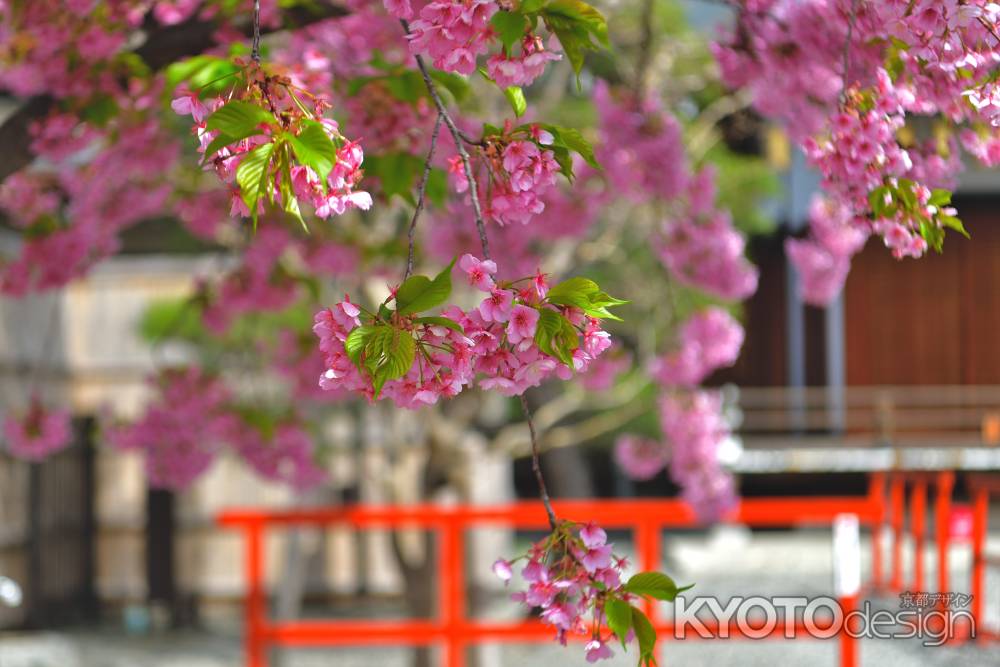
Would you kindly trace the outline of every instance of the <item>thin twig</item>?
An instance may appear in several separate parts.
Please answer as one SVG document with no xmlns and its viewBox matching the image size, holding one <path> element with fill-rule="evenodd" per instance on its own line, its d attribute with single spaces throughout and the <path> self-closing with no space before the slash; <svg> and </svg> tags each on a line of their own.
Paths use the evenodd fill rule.
<svg viewBox="0 0 1000 667">
<path fill-rule="evenodd" d="M 478 190 L 469 155 L 463 144 L 463 134 L 458 128 L 449 114 L 431 77 L 421 55 L 415 53 L 414 57 L 423 78 L 426 87 L 441 117 L 447 126 L 452 136 L 463 165 L 468 184 L 477 228 L 483 253 L 485 259 L 491 259 L 484 221 L 478 197 Z M 409 25 L 404 19 L 400 22 L 406 34 L 410 34 Z"/>
<path fill-rule="evenodd" d="M 520 403 L 527 422 L 530 434 L 532 449 L 532 468 L 538 484 L 540 496 L 546 511 L 551 528 L 554 530 L 557 525 L 557 519 L 548 494 L 546 484 L 540 466 L 540 451 L 539 444 L 532 415 L 525 396 L 522 392 L 520 396 Z"/>
<path fill-rule="evenodd" d="M 842 101 L 846 100 L 846 92 L 848 87 L 850 59 L 850 51 L 852 38 L 856 20 L 858 0 L 852 0 L 851 11 L 849 16 L 847 33 L 844 45 L 843 56 L 843 76 L 841 98 Z"/>
<path fill-rule="evenodd" d="M 438 113 L 431 136 L 430 146 L 424 166 L 423 174 L 418 189 L 418 195 L 415 210 L 408 231 L 408 251 L 406 271 L 404 277 L 404 281 L 411 275 L 414 267 L 414 240 L 416 227 L 425 202 L 425 193 L 431 170 L 431 164 L 434 154 L 442 120 L 442 115 Z"/>
<path fill-rule="evenodd" d="M 261 61 L 260 54 L 260 0 L 254 0 L 253 15 L 252 21 L 253 25 L 253 31 L 252 44 L 251 59 L 259 65 Z"/>
</svg>

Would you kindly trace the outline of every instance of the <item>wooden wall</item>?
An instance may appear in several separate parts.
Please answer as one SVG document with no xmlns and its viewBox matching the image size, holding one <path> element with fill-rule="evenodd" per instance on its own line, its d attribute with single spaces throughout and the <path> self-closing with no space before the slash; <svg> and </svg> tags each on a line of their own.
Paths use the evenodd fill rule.
<svg viewBox="0 0 1000 667">
<path fill-rule="evenodd" d="M 846 320 L 847 374 L 848 385 L 895 384 L 1000 384 L 1000 218 L 997 201 L 967 198 L 956 203 L 973 240 L 969 241 L 949 232 L 943 255 L 932 253 L 919 260 L 894 260 L 881 243 L 874 239 L 855 257 L 845 292 Z"/>
</svg>

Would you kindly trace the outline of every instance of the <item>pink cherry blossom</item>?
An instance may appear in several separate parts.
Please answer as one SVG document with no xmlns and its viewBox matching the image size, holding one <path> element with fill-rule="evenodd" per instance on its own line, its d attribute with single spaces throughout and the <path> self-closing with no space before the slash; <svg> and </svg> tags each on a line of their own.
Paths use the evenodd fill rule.
<svg viewBox="0 0 1000 667">
<path fill-rule="evenodd" d="M 497 264 L 491 260 L 480 260 L 470 254 L 464 254 L 458 262 L 459 269 L 466 273 L 469 285 L 479 290 L 486 292 L 492 292 L 494 288 L 494 283 L 491 276 L 497 272 Z"/>
<path fill-rule="evenodd" d="M 534 337 L 537 325 L 540 315 L 537 309 L 522 305 L 518 305 L 513 308 L 506 330 L 509 342 L 516 344 Z"/>
</svg>

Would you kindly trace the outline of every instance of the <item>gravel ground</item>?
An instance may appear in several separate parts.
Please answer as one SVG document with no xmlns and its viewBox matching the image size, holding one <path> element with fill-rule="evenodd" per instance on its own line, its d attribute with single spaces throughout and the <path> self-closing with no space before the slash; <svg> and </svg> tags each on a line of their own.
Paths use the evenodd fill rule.
<svg viewBox="0 0 1000 667">
<path fill-rule="evenodd" d="M 717 595 L 724 601 L 734 595 L 828 595 L 832 586 L 832 562 L 829 532 L 809 531 L 758 533 L 729 528 L 708 534 L 674 537 L 665 542 L 666 568 L 680 583 L 694 582 L 700 595 Z M 114 628 L 28 635 L 0 635 L 0 667 L 242 667 L 239 627 L 222 625 L 209 632 L 188 631 L 129 636 Z M 836 640 L 678 641 L 668 640 L 661 643 L 660 666 L 709 667 L 835 666 L 839 655 Z M 1000 667 L 1000 646 L 981 647 L 971 644 L 941 647 L 923 647 L 919 640 L 862 640 L 860 664 L 867 667 Z M 275 667 L 409 667 L 408 650 L 385 647 L 369 649 L 307 649 L 286 651 L 272 662 Z M 550 643 L 484 647 L 478 667 L 583 667 L 587 664 L 579 647 L 562 648 Z M 952 589 L 966 593 L 968 586 L 968 549 L 958 546 L 952 559 Z M 1000 625 L 997 601 L 1000 596 L 1000 573 L 993 572 L 988 583 L 989 599 L 987 621 L 994 627 Z M 500 598 L 487 615 L 500 619 L 514 608 Z M 634 657 L 617 652 L 616 658 L 600 664 L 612 667 L 634 665 Z M 881 597 L 872 603 L 884 609 L 898 609 L 898 600 Z M 936 582 L 935 559 L 929 551 L 927 581 Z M 1000 550 L 1000 534 L 991 535 L 990 550 Z"/>
</svg>

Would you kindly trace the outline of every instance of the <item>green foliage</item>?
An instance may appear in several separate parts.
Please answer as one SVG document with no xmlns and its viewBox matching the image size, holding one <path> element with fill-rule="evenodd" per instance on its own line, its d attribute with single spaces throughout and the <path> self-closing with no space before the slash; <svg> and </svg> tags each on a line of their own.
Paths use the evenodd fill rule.
<svg viewBox="0 0 1000 667">
<path fill-rule="evenodd" d="M 242 200 L 250 210 L 255 229 L 257 224 L 258 214 L 258 203 L 270 177 L 269 167 L 275 146 L 273 143 L 266 143 L 259 146 L 250 152 L 242 161 L 237 169 L 236 175 Z"/>
<path fill-rule="evenodd" d="M 667 575 L 653 571 L 637 573 L 631 577 L 624 587 L 626 591 L 639 595 L 665 601 L 674 601 L 678 593 L 689 589 L 693 586 L 678 588 L 675 582 Z"/>
<path fill-rule="evenodd" d="M 600 46 L 609 47 L 607 21 L 599 11 L 581 0 L 550 0 L 540 8 L 540 14 L 547 27 L 556 35 L 577 76 L 582 70 L 585 52 L 589 50 L 597 50 Z"/>
<path fill-rule="evenodd" d="M 232 101 L 219 109 L 206 119 L 206 129 L 212 131 L 218 131 L 219 135 L 209 144 L 204 154 L 207 159 L 223 147 L 262 133 L 260 125 L 276 125 L 276 120 L 272 114 L 255 105 L 240 101 Z"/>
<path fill-rule="evenodd" d="M 628 634 L 632 627 L 632 609 L 630 605 L 623 600 L 616 598 L 611 598 L 605 603 L 604 610 L 608 627 L 619 639 L 624 650 Z"/>
<path fill-rule="evenodd" d="M 320 123 L 315 121 L 306 121 L 303 128 L 298 136 L 288 134 L 287 139 L 292 148 L 299 163 L 312 169 L 318 176 L 325 192 L 328 175 L 336 162 L 336 147 Z"/>
<path fill-rule="evenodd" d="M 198 55 L 172 64 L 166 68 L 166 90 L 172 92 L 182 83 L 186 82 L 189 88 L 199 94 L 201 98 L 213 97 L 223 93 L 232 86 L 232 79 L 241 72 L 241 68 L 235 64 L 228 58 L 209 55 Z"/>
<path fill-rule="evenodd" d="M 410 333 L 386 324 L 364 327 L 359 327 L 352 331 L 345 344 L 348 354 L 358 367 L 366 372 L 373 384 L 375 399 L 379 396 L 382 388 L 387 381 L 404 376 L 412 366 L 415 357 L 416 343 Z"/>
<path fill-rule="evenodd" d="M 528 21 L 524 14 L 517 12 L 503 11 L 499 11 L 491 18 L 491 24 L 504 47 L 504 51 L 509 55 L 513 47 L 519 43 L 528 27 Z"/>
<path fill-rule="evenodd" d="M 644 667 L 656 666 L 657 662 L 655 656 L 655 646 L 657 637 L 655 629 L 650 621 L 642 611 L 635 607 L 631 607 L 632 617 L 632 626 L 639 648 L 639 666 Z"/>
<path fill-rule="evenodd" d="M 445 317 L 433 316 L 425 316 L 423 317 L 418 317 L 413 320 L 416 323 L 434 326 L 439 326 L 447 328 L 460 333 L 464 334 L 464 328 L 455 321 Z"/>
<path fill-rule="evenodd" d="M 527 109 L 527 101 L 521 87 L 517 86 L 511 86 L 504 89 L 504 94 L 511 106 L 516 116 L 519 117 L 523 115 Z"/>
<path fill-rule="evenodd" d="M 540 350 L 544 353 L 555 357 L 568 366 L 572 367 L 572 354 L 579 346 L 578 332 L 569 321 L 563 315 L 556 311 L 543 308 L 540 312 L 534 339 Z"/>
<path fill-rule="evenodd" d="M 607 308 L 628 303 L 628 301 L 617 299 L 603 292 L 597 283 L 589 279 L 580 277 L 574 277 L 557 284 L 550 289 L 546 297 L 548 302 L 558 305 L 577 307 L 590 317 L 599 318 L 605 318 L 620 321 L 622 320 L 607 310 Z"/>
<path fill-rule="evenodd" d="M 969 234 L 960 219 L 945 210 L 951 204 L 951 193 L 944 189 L 934 189 L 926 205 L 921 204 L 918 199 L 916 183 L 909 179 L 898 179 L 896 183 L 889 182 L 869 192 L 869 204 L 874 217 L 892 219 L 900 216 L 916 225 L 918 232 L 931 248 L 938 252 L 942 252 L 946 228 L 951 229 L 968 238 Z"/>
<path fill-rule="evenodd" d="M 451 278 L 451 270 L 455 262 L 454 258 L 451 263 L 436 276 L 433 280 L 421 275 L 412 276 L 402 283 L 396 293 L 395 303 L 397 315 L 407 315 L 428 310 L 445 302 L 450 295 L 452 287 Z"/>
</svg>

